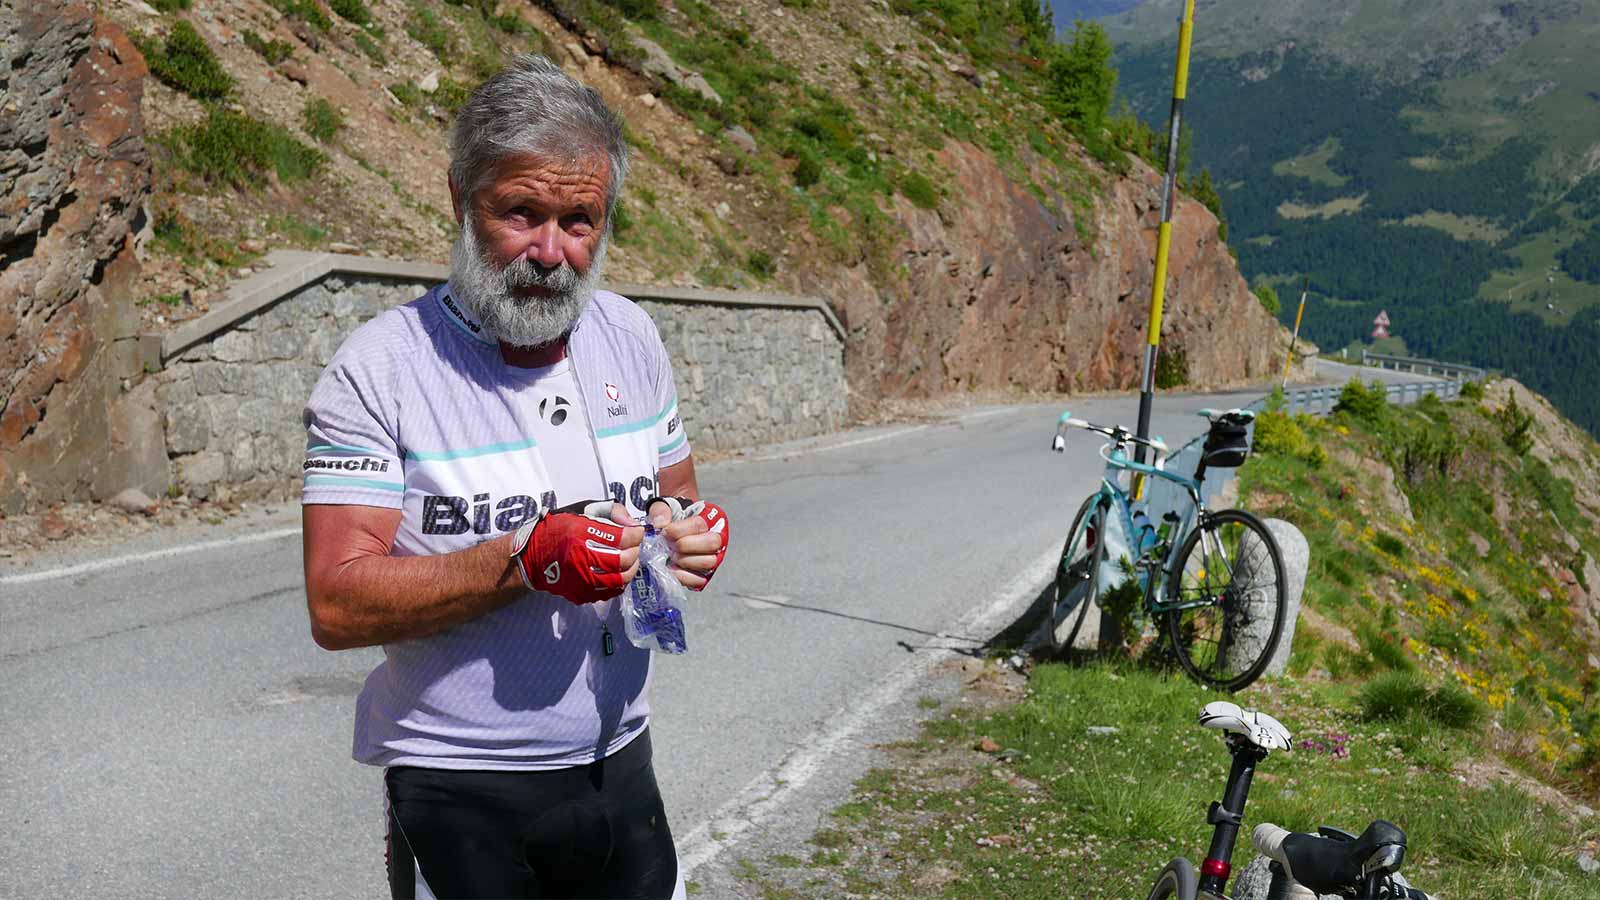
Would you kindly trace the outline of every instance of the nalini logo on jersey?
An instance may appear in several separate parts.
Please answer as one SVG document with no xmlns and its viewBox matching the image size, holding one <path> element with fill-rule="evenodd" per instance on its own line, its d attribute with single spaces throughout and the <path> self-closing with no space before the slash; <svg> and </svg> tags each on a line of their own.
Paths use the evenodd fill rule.
<svg viewBox="0 0 1600 900">
<path fill-rule="evenodd" d="M 355 472 L 366 472 L 383 473 L 389 470 L 389 460 L 373 457 L 313 457 L 305 460 L 303 464 L 303 472 L 322 471 Z"/>
<path fill-rule="evenodd" d="M 604 386 L 606 395 L 613 402 L 620 400 L 620 392 L 616 385 L 607 382 Z"/>
</svg>

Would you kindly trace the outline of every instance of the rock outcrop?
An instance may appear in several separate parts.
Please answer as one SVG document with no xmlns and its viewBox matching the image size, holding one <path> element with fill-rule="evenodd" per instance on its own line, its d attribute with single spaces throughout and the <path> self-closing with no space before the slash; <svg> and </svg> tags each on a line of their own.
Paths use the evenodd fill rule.
<svg viewBox="0 0 1600 900">
<path fill-rule="evenodd" d="M 166 487 L 154 473 L 164 469 L 159 436 L 138 413 L 151 400 L 131 382 L 139 367 L 129 286 L 139 271 L 132 247 L 152 177 L 139 110 L 146 65 L 121 29 L 96 19 L 87 7 L 34 0 L 0 0 L 0 47 L 7 67 L 0 96 L 0 510 L 16 511 L 29 503 L 85 496 L 108 497 L 130 486 L 157 494 Z M 134 475 L 140 461 L 156 464 Z"/>
<path fill-rule="evenodd" d="M 1140 381 L 1160 200 L 1160 175 L 1137 160 L 1128 178 L 1110 178 L 1093 214 L 1092 241 L 1081 240 L 1068 211 L 1058 215 L 1003 175 L 990 154 L 970 145 L 951 142 L 941 154 L 941 164 L 955 175 L 948 192 L 960 198 L 946 216 L 899 201 L 897 215 L 909 234 L 901 246 L 907 271 L 901 286 L 873 286 L 859 269 L 804 286 L 833 300 L 852 337 L 849 374 L 853 389 L 872 397 L 930 396 L 949 391 L 1072 391 L 1136 387 Z M 1180 196 L 1175 213 L 1162 349 L 1185 354 L 1192 384 L 1204 386 L 1254 379 L 1282 364 L 1288 336 L 1253 296 L 1217 233 L 1217 221 L 1199 202 Z"/>
</svg>

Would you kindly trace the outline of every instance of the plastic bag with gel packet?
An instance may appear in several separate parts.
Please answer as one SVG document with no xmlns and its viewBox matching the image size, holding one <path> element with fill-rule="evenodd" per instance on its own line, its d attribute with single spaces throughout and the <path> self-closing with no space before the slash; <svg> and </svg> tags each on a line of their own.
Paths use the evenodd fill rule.
<svg viewBox="0 0 1600 900">
<path fill-rule="evenodd" d="M 644 538 L 640 548 L 640 568 L 622 597 L 621 612 L 628 640 L 638 648 L 680 655 L 686 651 L 686 631 L 679 605 L 687 598 L 687 591 L 669 571 L 670 551 L 666 540 L 653 525 L 646 524 Z"/>
</svg>

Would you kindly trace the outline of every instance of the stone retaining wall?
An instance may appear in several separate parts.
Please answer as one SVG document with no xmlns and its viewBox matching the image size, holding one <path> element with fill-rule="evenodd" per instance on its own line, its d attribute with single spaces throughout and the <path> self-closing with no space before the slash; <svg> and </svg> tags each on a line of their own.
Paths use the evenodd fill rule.
<svg viewBox="0 0 1600 900">
<path fill-rule="evenodd" d="M 347 334 L 385 309 L 413 300 L 445 276 L 440 268 L 323 255 L 281 253 L 274 256 L 275 265 L 235 290 L 233 299 L 213 313 L 215 321 L 190 323 L 166 337 L 166 365 L 158 377 L 173 485 L 196 498 L 293 497 L 298 493 L 305 440 L 301 414 L 311 388 Z M 618 286 L 612 288 L 637 300 L 655 319 L 674 365 L 681 407 L 690 439 L 700 449 L 729 449 L 819 434 L 841 426 L 847 409 L 842 337 L 827 308 L 813 301 L 705 291 Z"/>
</svg>

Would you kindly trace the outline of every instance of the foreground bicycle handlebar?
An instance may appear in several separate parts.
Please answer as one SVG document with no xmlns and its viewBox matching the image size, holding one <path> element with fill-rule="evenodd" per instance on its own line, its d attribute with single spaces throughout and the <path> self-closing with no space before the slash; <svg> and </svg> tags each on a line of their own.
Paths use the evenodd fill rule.
<svg viewBox="0 0 1600 900">
<path fill-rule="evenodd" d="M 1406 834 L 1388 821 L 1376 820 L 1359 836 L 1328 826 L 1320 826 L 1318 835 L 1292 832 L 1270 823 L 1261 823 L 1253 830 L 1252 843 L 1259 852 L 1271 860 L 1272 884 L 1266 900 L 1290 900 L 1294 884 L 1319 894 L 1332 893 L 1378 900 L 1428 900 L 1427 894 L 1410 887 L 1398 873 L 1405 857 Z"/>
</svg>

